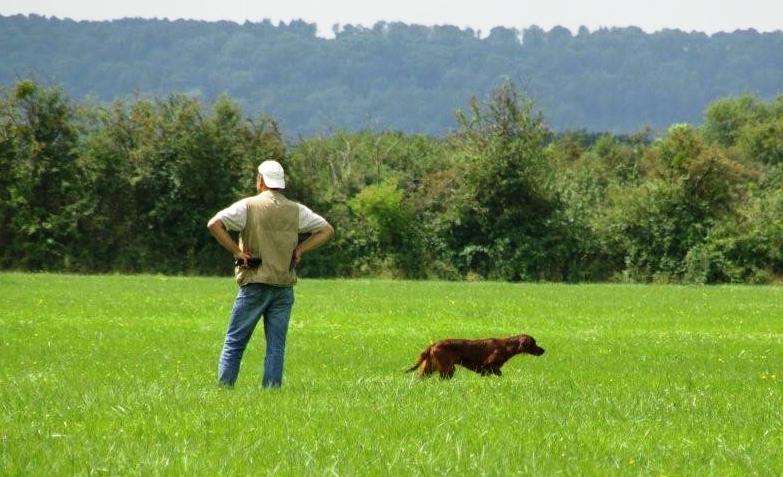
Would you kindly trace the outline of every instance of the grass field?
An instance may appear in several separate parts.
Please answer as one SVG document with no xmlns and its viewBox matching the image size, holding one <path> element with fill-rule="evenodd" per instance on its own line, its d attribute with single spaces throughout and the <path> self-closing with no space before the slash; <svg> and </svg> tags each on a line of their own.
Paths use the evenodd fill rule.
<svg viewBox="0 0 783 477">
<path fill-rule="evenodd" d="M 783 287 L 706 287 L 303 280 L 298 287 L 289 337 L 284 388 L 274 392 L 259 390 L 264 334 L 257 332 L 250 344 L 235 390 L 219 389 L 215 384 L 217 359 L 236 288 L 230 278 L 170 278 L 154 276 L 84 276 L 0 274 L 0 475 L 358 475 L 782 475 L 783 466 Z M 504 377 L 483 378 L 460 368 L 452 381 L 420 380 L 402 372 L 431 341 L 446 337 L 487 337 L 531 333 L 548 352 L 540 358 L 516 357 L 504 367 Z"/>
</svg>

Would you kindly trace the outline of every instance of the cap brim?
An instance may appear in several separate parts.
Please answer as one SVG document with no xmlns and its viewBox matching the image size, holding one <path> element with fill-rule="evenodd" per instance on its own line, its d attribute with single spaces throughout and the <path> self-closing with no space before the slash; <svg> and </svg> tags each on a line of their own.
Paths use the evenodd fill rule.
<svg viewBox="0 0 783 477">
<path fill-rule="evenodd" d="M 268 188 L 279 189 L 284 189 L 285 187 L 285 180 L 266 178 L 268 177 L 264 176 L 264 183 Z"/>
</svg>

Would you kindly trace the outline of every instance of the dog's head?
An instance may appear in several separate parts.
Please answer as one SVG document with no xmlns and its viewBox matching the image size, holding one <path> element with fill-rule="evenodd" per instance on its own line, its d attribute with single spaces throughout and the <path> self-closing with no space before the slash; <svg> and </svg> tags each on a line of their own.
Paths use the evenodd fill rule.
<svg viewBox="0 0 783 477">
<path fill-rule="evenodd" d="M 535 356 L 539 356 L 544 354 L 545 350 L 537 345 L 536 340 L 531 336 L 523 334 L 515 337 L 517 344 L 517 353 L 523 353 L 530 354 Z"/>
</svg>

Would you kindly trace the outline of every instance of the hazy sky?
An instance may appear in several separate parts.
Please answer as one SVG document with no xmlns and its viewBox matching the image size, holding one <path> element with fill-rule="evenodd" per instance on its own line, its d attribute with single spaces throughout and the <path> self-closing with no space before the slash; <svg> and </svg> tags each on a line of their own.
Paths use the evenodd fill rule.
<svg viewBox="0 0 783 477">
<path fill-rule="evenodd" d="M 246 21 L 259 21 L 267 17 L 274 22 L 299 19 L 318 24 L 319 34 L 329 36 L 333 24 L 349 24 L 371 26 L 378 21 L 398 21 L 428 25 L 448 24 L 479 29 L 485 36 L 493 26 L 524 28 L 535 24 L 547 30 L 556 25 L 562 25 L 575 32 L 581 24 L 592 30 L 602 27 L 635 25 L 649 32 L 669 28 L 710 33 L 750 28 L 762 31 L 783 30 L 783 0 L 525 0 L 387 0 L 383 1 L 361 0 L 219 0 L 0 0 L 0 15 L 35 13 L 62 18 L 100 20 L 130 17 Z"/>
</svg>

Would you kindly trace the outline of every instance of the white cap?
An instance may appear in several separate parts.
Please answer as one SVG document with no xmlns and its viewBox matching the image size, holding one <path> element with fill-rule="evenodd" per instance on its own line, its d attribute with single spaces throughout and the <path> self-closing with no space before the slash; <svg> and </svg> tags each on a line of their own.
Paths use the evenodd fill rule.
<svg viewBox="0 0 783 477">
<path fill-rule="evenodd" d="M 268 188 L 277 189 L 285 189 L 285 180 L 283 167 L 279 162 L 272 160 L 268 160 L 261 163 L 258 168 L 258 172 L 262 175 L 265 184 Z"/>
</svg>

